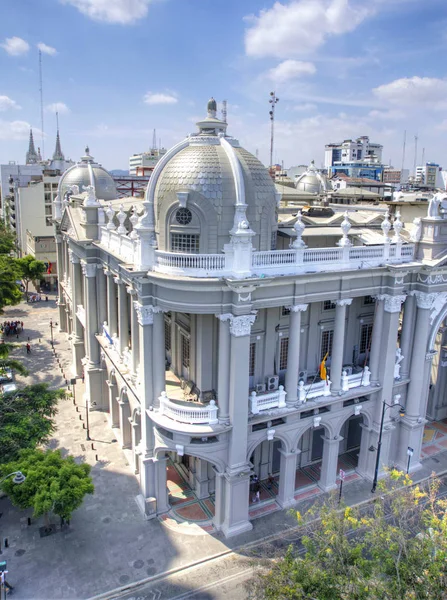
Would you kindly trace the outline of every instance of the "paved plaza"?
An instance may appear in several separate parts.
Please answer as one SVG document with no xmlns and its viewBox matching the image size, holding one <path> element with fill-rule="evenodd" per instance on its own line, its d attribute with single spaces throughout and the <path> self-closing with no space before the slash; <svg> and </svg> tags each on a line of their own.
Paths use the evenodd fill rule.
<svg viewBox="0 0 447 600">
<path fill-rule="evenodd" d="M 95 491 L 73 515 L 69 529 L 61 531 L 56 519 L 57 532 L 47 537 L 39 537 L 40 521 L 26 522 L 32 511 L 21 511 L 11 506 L 7 498 L 0 499 L 0 539 L 9 541 L 0 558 L 8 561 L 8 579 L 14 587 L 15 598 L 32 600 L 85 599 L 103 594 L 105 599 L 111 590 L 122 587 L 124 595 L 137 582 L 202 561 L 271 535 L 279 534 L 295 524 L 293 517 L 286 512 L 277 510 L 274 498 L 275 484 L 270 488 L 263 486 L 260 503 L 251 507 L 251 515 L 272 513 L 253 521 L 253 531 L 225 541 L 220 534 L 211 534 L 199 525 L 210 522 L 213 509 L 213 500 L 202 500 L 198 510 L 194 499 L 174 465 L 170 466 L 169 488 L 173 507 L 166 519 L 144 521 L 134 500 L 139 489 L 131 467 L 107 423 L 107 413 L 89 412 L 91 442 L 86 442 L 83 384 L 79 379 L 75 389 L 76 405 L 71 397 L 61 402 L 56 420 L 57 429 L 49 445 L 91 464 Z M 49 301 L 6 309 L 4 319 L 16 318 L 24 321 L 25 331 L 20 336 L 15 354 L 23 360 L 30 372 L 27 383 L 42 381 L 56 387 L 65 385 L 65 377 L 70 378 L 71 353 L 66 335 L 54 328 L 55 358 L 51 349 L 50 320 L 57 321 L 55 301 L 52 295 Z M 432 446 L 438 444 L 438 453 L 426 457 L 423 470 L 417 473 L 418 480 L 434 471 L 441 472 L 447 470 L 447 453 L 443 441 L 447 439 L 447 426 L 442 423 L 429 426 L 425 445 Z M 351 504 L 370 498 L 370 483 L 354 478 L 344 490 L 345 500 Z M 309 493 L 298 506 L 301 510 L 311 503 L 315 495 Z M 29 336 L 32 353 L 27 357 L 25 345 Z M 172 597 L 162 594 L 161 599 Z M 308 490 L 315 489 L 312 482 Z M 275 513 L 269 510 L 274 504 Z"/>
</svg>

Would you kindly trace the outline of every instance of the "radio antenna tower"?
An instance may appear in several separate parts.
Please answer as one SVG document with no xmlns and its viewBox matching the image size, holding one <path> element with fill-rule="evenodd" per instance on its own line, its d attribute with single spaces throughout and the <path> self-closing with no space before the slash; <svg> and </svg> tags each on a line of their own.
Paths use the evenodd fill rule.
<svg viewBox="0 0 447 600">
<path fill-rule="evenodd" d="M 270 95 L 269 103 L 271 104 L 271 109 L 269 112 L 271 123 L 271 132 L 270 155 L 270 163 L 269 168 L 273 167 L 273 160 L 274 138 L 274 126 L 275 110 L 275 106 L 279 100 L 276 96 L 274 90 Z"/>
<path fill-rule="evenodd" d="M 223 100 L 222 103 L 222 121 L 226 123 L 227 123 L 227 100 Z"/>
<path fill-rule="evenodd" d="M 401 171 L 403 171 L 405 162 L 406 143 L 406 129 L 404 132 L 403 145 L 402 160 Z"/>
<path fill-rule="evenodd" d="M 40 84 L 39 90 L 40 94 L 41 114 L 41 135 L 42 141 L 41 143 L 42 147 L 42 151 L 41 156 L 44 161 L 44 119 L 43 96 L 43 89 L 42 66 L 42 53 L 39 49 L 39 86 Z"/>
<path fill-rule="evenodd" d="M 414 156 L 414 166 L 413 164 L 414 170 L 414 176 L 416 179 L 416 175 L 417 157 L 418 137 L 418 135 L 415 135 L 414 138 L 415 145 Z"/>
</svg>

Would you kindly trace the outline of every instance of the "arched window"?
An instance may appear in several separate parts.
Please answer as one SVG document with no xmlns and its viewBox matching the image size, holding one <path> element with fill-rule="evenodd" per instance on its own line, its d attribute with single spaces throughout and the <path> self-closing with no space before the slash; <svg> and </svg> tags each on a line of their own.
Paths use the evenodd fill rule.
<svg viewBox="0 0 447 600">
<path fill-rule="evenodd" d="M 200 221 L 193 211 L 186 207 L 179 207 L 171 213 L 170 224 L 170 251 L 173 252 L 197 254 L 200 250 Z"/>
</svg>

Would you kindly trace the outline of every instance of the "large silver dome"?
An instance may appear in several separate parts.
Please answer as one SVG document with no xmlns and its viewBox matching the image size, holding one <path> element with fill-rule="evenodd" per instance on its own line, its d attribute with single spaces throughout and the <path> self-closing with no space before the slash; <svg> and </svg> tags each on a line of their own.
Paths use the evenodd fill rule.
<svg viewBox="0 0 447 600">
<path fill-rule="evenodd" d="M 296 189 L 300 191 L 316 194 L 322 194 L 327 192 L 330 187 L 327 177 L 316 169 L 313 160 L 306 171 L 297 178 L 295 185 Z"/>
<path fill-rule="evenodd" d="M 61 200 L 64 198 L 65 193 L 69 190 L 69 186 L 75 185 L 79 186 L 79 190 L 82 194 L 84 186 L 93 185 L 95 188 L 97 198 L 103 200 L 112 200 L 117 198 L 117 192 L 114 180 L 110 173 L 99 164 L 94 162 L 93 158 L 89 153 L 88 146 L 85 150 L 85 155 L 73 166 L 66 170 L 60 179 L 58 193 Z"/>
<path fill-rule="evenodd" d="M 227 123 L 216 118 L 215 103 L 208 103 L 208 116 L 198 123 L 199 132 L 190 136 L 167 153 L 151 179 L 148 190 L 154 185 L 153 193 L 157 242 L 160 250 L 172 251 L 171 240 L 173 234 L 200 235 L 200 253 L 222 252 L 223 246 L 230 241 L 230 232 L 234 224 L 235 207 L 242 194 L 246 205 L 246 216 L 249 226 L 254 233 L 252 240 L 254 248 L 262 250 L 270 250 L 276 237 L 277 221 L 276 211 L 277 197 L 275 185 L 264 165 L 254 156 L 240 146 L 237 140 L 225 134 Z M 178 212 L 180 208 L 187 209 L 190 213 L 181 212 L 181 218 Z M 185 223 L 185 214 L 190 214 L 189 223 Z"/>
</svg>

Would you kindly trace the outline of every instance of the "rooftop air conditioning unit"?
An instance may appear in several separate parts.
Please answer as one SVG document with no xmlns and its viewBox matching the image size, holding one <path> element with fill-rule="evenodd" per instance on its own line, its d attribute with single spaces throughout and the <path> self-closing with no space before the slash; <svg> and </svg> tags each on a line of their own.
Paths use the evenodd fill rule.
<svg viewBox="0 0 447 600">
<path fill-rule="evenodd" d="M 307 370 L 299 371 L 298 382 L 302 380 L 305 384 L 307 382 L 308 374 Z"/>
<path fill-rule="evenodd" d="M 267 379 L 267 387 L 268 391 L 273 391 L 278 389 L 279 385 L 279 376 L 274 375 L 276 376 L 269 376 Z"/>
<path fill-rule="evenodd" d="M 256 393 L 261 393 L 266 391 L 266 384 L 256 384 L 255 389 Z"/>
</svg>

